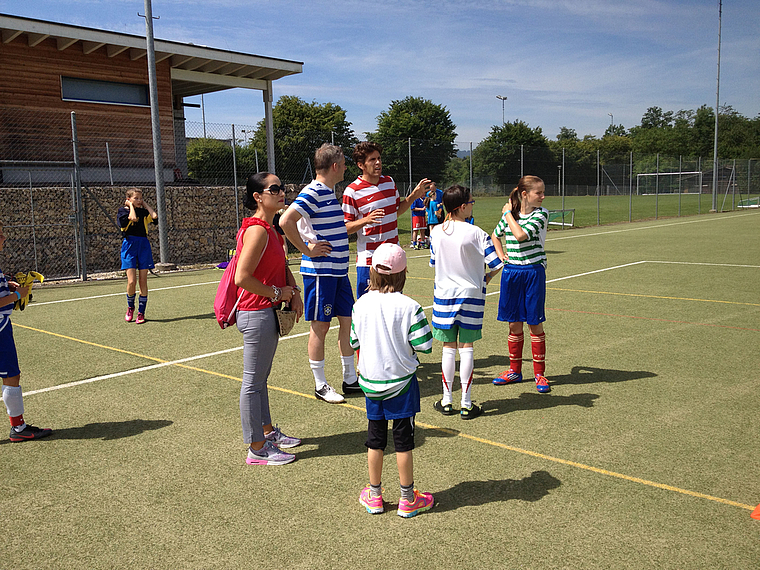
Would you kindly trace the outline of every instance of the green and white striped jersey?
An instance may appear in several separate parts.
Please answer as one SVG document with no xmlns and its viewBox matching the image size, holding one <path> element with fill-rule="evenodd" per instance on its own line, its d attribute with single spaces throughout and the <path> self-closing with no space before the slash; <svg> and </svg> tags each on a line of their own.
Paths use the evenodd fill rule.
<svg viewBox="0 0 760 570">
<path fill-rule="evenodd" d="M 495 229 L 496 236 L 500 238 L 504 236 L 504 248 L 508 259 L 505 263 L 513 265 L 524 265 L 541 264 L 546 267 L 546 256 L 544 247 L 548 223 L 548 210 L 541 207 L 534 210 L 529 214 L 520 216 L 518 223 L 528 236 L 527 240 L 519 242 L 513 235 L 506 220 L 506 212 L 502 217 Z"/>
<path fill-rule="evenodd" d="M 377 291 L 369 291 L 354 303 L 350 336 L 351 346 L 355 349 L 361 348 L 358 365 L 360 372 L 359 383 L 366 396 L 371 399 L 384 400 L 404 393 L 408 389 L 411 379 L 419 364 L 416 352 L 430 353 L 432 349 L 432 332 L 424 312 L 417 302 L 399 292 L 391 293 L 381 293 Z"/>
</svg>

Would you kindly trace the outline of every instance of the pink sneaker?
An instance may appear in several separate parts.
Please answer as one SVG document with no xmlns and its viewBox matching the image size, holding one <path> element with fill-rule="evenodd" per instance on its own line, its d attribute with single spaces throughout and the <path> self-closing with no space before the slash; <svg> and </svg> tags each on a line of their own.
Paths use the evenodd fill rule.
<svg viewBox="0 0 760 570">
<path fill-rule="evenodd" d="M 402 498 L 399 503 L 397 514 L 402 517 L 407 518 L 413 517 L 422 512 L 429 510 L 434 505 L 434 499 L 432 495 L 428 493 L 421 493 L 416 489 L 414 489 L 414 494 L 415 500 L 411 503 Z"/>
<path fill-rule="evenodd" d="M 548 380 L 544 376 L 540 375 L 536 375 L 535 379 L 536 383 L 536 388 L 539 393 L 547 393 L 551 391 L 551 389 Z"/>
<path fill-rule="evenodd" d="M 138 313 L 137 316 L 136 324 L 143 324 L 146 320 L 144 314 L 145 313 Z"/>
<path fill-rule="evenodd" d="M 360 494 L 359 502 L 365 507 L 368 513 L 373 514 L 378 514 L 383 513 L 384 509 L 382 496 L 378 497 L 371 497 L 370 492 L 370 486 L 367 485 Z"/>
<path fill-rule="evenodd" d="M 124 318 L 127 323 L 131 322 L 133 319 L 134 312 L 134 308 L 130 307 L 128 307 L 127 311 Z"/>
</svg>

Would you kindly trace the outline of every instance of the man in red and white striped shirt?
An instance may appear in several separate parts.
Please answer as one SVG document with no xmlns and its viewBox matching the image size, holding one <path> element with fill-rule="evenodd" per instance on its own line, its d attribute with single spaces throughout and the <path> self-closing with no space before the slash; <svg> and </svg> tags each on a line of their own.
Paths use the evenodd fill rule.
<svg viewBox="0 0 760 570">
<path fill-rule="evenodd" d="M 366 141 L 358 144 L 355 148 L 352 156 L 362 173 L 343 193 L 342 206 L 348 234 L 357 233 L 357 282 L 356 289 L 357 299 L 367 291 L 372 255 L 375 249 L 383 243 L 398 243 L 398 216 L 406 212 L 417 198 L 423 196 L 431 183 L 427 178 L 422 179 L 409 196 L 402 201 L 392 177 L 382 175 L 381 144 Z"/>
</svg>

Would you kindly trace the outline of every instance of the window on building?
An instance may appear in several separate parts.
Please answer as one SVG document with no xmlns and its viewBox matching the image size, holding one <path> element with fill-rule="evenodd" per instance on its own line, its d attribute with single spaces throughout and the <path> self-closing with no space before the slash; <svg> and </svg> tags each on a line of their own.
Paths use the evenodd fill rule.
<svg viewBox="0 0 760 570">
<path fill-rule="evenodd" d="M 82 101 L 99 103 L 141 106 L 150 106 L 148 86 L 143 84 L 135 84 L 76 78 L 61 76 L 62 99 L 72 101 Z"/>
</svg>

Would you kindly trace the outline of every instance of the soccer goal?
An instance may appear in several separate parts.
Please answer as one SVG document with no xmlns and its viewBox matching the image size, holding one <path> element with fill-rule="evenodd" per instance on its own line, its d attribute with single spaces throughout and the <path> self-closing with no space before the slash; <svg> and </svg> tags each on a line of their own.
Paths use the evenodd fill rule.
<svg viewBox="0 0 760 570">
<path fill-rule="evenodd" d="M 752 197 L 754 198 L 742 199 L 739 201 L 738 208 L 744 209 L 749 208 L 760 208 L 760 197 Z"/>
<path fill-rule="evenodd" d="M 637 195 L 669 194 L 690 193 L 698 194 L 702 191 L 703 175 L 702 171 L 690 171 L 688 172 L 675 172 L 645 173 L 637 174 L 637 179 L 636 183 Z"/>
</svg>

